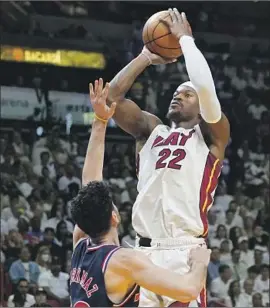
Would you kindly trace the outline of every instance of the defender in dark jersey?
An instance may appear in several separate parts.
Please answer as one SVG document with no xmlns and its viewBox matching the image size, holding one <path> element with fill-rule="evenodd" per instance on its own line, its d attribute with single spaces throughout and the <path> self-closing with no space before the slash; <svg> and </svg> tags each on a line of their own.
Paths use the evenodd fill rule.
<svg viewBox="0 0 270 308">
<path fill-rule="evenodd" d="M 108 83 L 103 90 L 103 82 L 101 78 L 99 81 L 95 81 L 95 88 L 90 84 L 90 98 L 95 114 L 91 135 L 84 164 L 82 181 L 84 186 L 80 191 L 77 197 L 72 201 L 71 212 L 76 225 L 73 236 L 74 251 L 72 257 L 70 279 L 71 306 L 76 307 L 102 307 L 123 306 L 130 307 L 139 305 L 139 285 L 158 294 L 170 297 L 182 302 L 189 302 L 197 298 L 205 282 L 207 268 L 211 251 L 202 246 L 190 251 L 190 272 L 182 275 L 161 268 L 152 263 L 143 253 L 120 247 L 119 242 L 117 228 L 120 222 L 120 216 L 117 209 L 113 204 L 108 186 L 102 179 L 103 160 L 104 154 L 105 133 L 108 119 L 112 118 L 116 105 L 112 103 L 111 107 L 105 106 L 109 88 Z"/>
</svg>

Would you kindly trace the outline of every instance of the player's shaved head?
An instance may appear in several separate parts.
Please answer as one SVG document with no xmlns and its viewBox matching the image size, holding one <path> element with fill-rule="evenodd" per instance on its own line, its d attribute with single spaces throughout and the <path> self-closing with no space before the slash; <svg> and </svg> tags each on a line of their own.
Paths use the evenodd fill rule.
<svg viewBox="0 0 270 308">
<path fill-rule="evenodd" d="M 72 200 L 71 207 L 71 212 L 74 222 L 78 225 L 80 229 L 92 238 L 99 238 L 104 235 L 110 230 L 111 224 L 112 210 L 113 212 L 114 208 L 108 185 L 103 181 L 91 181 L 79 191 L 78 195 Z"/>
</svg>

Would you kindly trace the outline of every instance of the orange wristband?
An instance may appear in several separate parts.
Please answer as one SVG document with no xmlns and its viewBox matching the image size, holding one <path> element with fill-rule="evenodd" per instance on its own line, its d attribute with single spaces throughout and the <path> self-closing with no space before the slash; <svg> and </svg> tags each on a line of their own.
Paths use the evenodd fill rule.
<svg viewBox="0 0 270 308">
<path fill-rule="evenodd" d="M 109 121 L 104 119 L 103 119 L 99 117 L 95 114 L 95 118 L 100 121 L 104 123 L 107 123 Z"/>
</svg>

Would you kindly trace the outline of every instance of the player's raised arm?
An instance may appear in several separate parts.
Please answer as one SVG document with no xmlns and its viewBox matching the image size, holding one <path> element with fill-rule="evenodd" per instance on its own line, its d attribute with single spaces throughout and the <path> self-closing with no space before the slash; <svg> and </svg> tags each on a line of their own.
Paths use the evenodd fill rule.
<svg viewBox="0 0 270 308">
<path fill-rule="evenodd" d="M 191 29 L 186 17 L 185 13 L 180 14 L 177 9 L 168 9 L 171 16 L 171 21 L 168 22 L 164 21 L 169 26 L 172 33 L 178 37 L 185 60 L 187 70 L 190 80 L 195 88 L 199 98 L 201 116 L 206 123 L 209 129 L 213 145 L 216 147 L 215 154 L 218 158 L 223 159 L 224 157 L 224 151 L 229 139 L 230 133 L 230 128 L 228 120 L 224 114 L 222 113 L 220 103 L 217 96 L 214 83 L 210 69 L 206 60 L 202 53 L 197 47 L 192 36 Z"/>
<path fill-rule="evenodd" d="M 118 271 L 142 287 L 154 292 L 155 294 L 167 296 L 181 302 L 189 302 L 197 299 L 198 296 L 205 284 L 207 271 L 210 255 L 210 250 L 199 247 L 194 249 L 192 249 L 190 253 L 190 260 L 191 270 L 186 274 L 180 274 L 160 267 L 153 264 L 147 256 L 141 252 L 128 249 L 120 249 L 117 253 L 117 258 L 113 258 L 110 262 L 116 272 Z"/>
<path fill-rule="evenodd" d="M 103 89 L 103 81 L 101 78 L 98 80 L 96 80 L 94 86 L 91 84 L 89 85 L 90 99 L 91 104 L 95 113 L 95 117 L 92 125 L 92 129 L 89 141 L 86 155 L 82 173 L 82 184 L 83 186 L 87 185 L 90 181 L 102 181 L 103 177 L 102 175 L 103 169 L 105 146 L 105 136 L 107 124 L 108 120 L 112 117 L 117 103 L 113 103 L 109 108 L 106 104 L 106 100 L 108 95 L 109 87 L 108 82 Z M 73 234 L 73 246 L 75 247 L 76 243 L 82 238 L 88 236 L 76 225 Z"/>
<path fill-rule="evenodd" d="M 161 123 L 160 119 L 153 115 L 141 110 L 136 104 L 136 103 L 124 97 L 129 90 L 138 76 L 146 69 L 146 67 L 152 64 L 161 64 L 167 62 L 156 54 L 152 54 L 145 46 L 141 53 L 117 74 L 110 83 L 110 89 L 107 103 L 117 102 L 117 107 L 113 118 L 121 128 L 136 138 L 140 138 L 142 136 L 148 137 L 154 128 Z M 169 62 L 173 61 L 166 61 Z"/>
</svg>

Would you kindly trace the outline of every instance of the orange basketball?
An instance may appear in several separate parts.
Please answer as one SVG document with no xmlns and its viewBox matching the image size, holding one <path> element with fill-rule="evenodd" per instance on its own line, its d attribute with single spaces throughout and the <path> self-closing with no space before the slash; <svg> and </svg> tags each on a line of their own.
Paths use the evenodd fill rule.
<svg viewBox="0 0 270 308">
<path fill-rule="evenodd" d="M 172 35 L 168 26 L 161 22 L 160 19 L 166 19 L 170 20 L 170 16 L 168 11 L 162 11 L 153 15 L 149 18 L 145 24 L 143 31 L 143 41 L 146 46 L 151 52 L 159 55 L 165 58 L 170 59 L 174 59 L 180 57 L 182 54 L 181 48 L 178 39 L 173 35 Z"/>
</svg>

